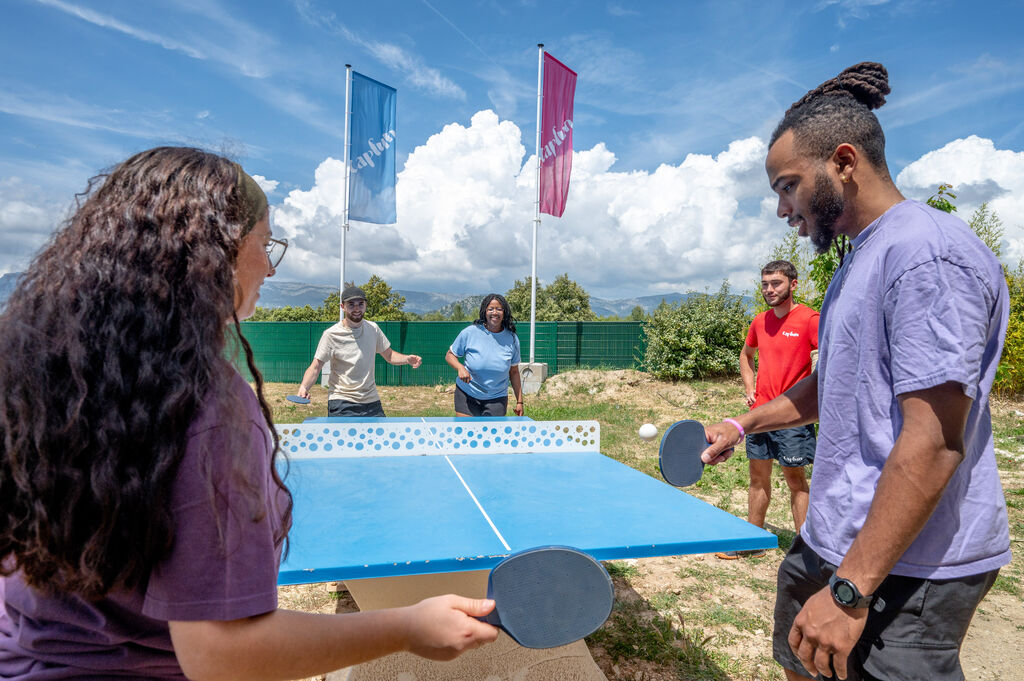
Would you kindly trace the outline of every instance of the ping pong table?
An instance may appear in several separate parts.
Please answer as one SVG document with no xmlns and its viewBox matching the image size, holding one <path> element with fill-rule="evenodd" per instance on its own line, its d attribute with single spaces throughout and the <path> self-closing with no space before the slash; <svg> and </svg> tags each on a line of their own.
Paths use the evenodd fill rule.
<svg viewBox="0 0 1024 681">
<path fill-rule="evenodd" d="M 295 499 L 289 553 L 278 574 L 281 585 L 487 570 L 512 553 L 537 546 L 566 544 L 605 560 L 777 547 L 776 536 L 600 453 L 600 425 L 594 421 L 533 421 L 528 418 L 438 418 L 335 419 L 322 417 L 303 424 L 278 425 L 282 447 L 288 458 L 286 482 Z"/>
</svg>

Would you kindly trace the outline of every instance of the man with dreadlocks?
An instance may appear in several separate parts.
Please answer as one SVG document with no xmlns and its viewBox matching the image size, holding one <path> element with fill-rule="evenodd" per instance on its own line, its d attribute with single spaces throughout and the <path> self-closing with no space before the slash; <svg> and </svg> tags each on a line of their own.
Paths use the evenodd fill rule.
<svg viewBox="0 0 1024 681">
<path fill-rule="evenodd" d="M 989 394 L 1001 353 L 1008 315 L 1008 293 L 1000 263 L 960 219 L 903 197 L 891 179 L 884 156 L 884 134 L 872 110 L 881 106 L 889 92 L 888 75 L 882 64 L 862 62 L 810 92 L 789 109 L 773 134 L 765 166 L 771 186 L 778 196 L 778 214 L 823 252 L 838 238 L 845 255 L 827 291 L 820 318 L 820 351 L 816 372 L 768 404 L 706 429 L 710 446 L 701 456 L 709 464 L 725 460 L 746 432 L 760 432 L 820 421 L 819 435 L 806 522 L 779 570 L 773 652 L 791 680 L 808 677 L 964 679 L 958 652 L 975 609 L 1010 556 L 1008 519 L 994 456 Z"/>
</svg>

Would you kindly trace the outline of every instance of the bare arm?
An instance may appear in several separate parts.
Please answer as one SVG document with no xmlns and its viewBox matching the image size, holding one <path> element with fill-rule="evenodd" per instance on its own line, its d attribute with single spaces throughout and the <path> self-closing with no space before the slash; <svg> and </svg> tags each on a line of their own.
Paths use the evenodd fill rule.
<svg viewBox="0 0 1024 681">
<path fill-rule="evenodd" d="M 467 367 L 460 363 L 454 353 L 449 349 L 446 354 L 445 357 L 446 362 L 457 372 L 460 379 L 466 382 L 470 382 L 472 379 L 471 375 Z"/>
<path fill-rule="evenodd" d="M 900 396 L 903 425 L 883 469 L 864 525 L 837 570 L 837 574 L 853 582 L 864 595 L 872 594 L 920 532 L 934 511 L 949 481 L 964 458 L 963 433 L 972 401 L 957 382 Z M 846 678 L 846 658 L 861 635 L 867 613 L 866 609 L 849 609 L 836 605 L 827 587 L 810 598 L 795 621 L 789 638 L 790 644 L 809 671 L 828 670 L 828 651 L 834 651 L 832 658 L 840 678 Z"/>
<path fill-rule="evenodd" d="M 771 401 L 746 413 L 734 417 L 743 427 L 746 433 L 754 433 L 793 427 L 815 422 L 818 417 L 817 373 L 815 372 L 800 381 L 784 393 Z M 725 422 L 717 424 L 713 424 L 705 428 L 708 440 L 711 444 L 700 456 L 706 464 L 716 464 L 727 460 L 732 453 L 732 448 L 742 440 L 737 427 Z"/>
<path fill-rule="evenodd" d="M 408 607 L 337 615 L 313 614 L 282 610 L 251 618 L 229 621 L 170 622 L 170 633 L 176 656 L 186 676 L 197 681 L 217 681 L 221 679 L 282 680 L 313 676 L 403 650 L 436 660 L 451 660 L 466 650 L 494 640 L 498 636 L 495 628 L 474 618 L 492 610 L 493 601 L 468 599 L 458 596 L 440 596 Z"/>
<path fill-rule="evenodd" d="M 514 413 L 518 416 L 523 416 L 524 412 L 523 396 L 521 382 L 521 378 L 518 365 L 511 365 L 509 373 L 509 380 L 513 390 L 516 400 L 516 404 L 514 408 Z"/>
<path fill-rule="evenodd" d="M 305 372 L 296 395 L 305 398 L 310 398 L 309 390 L 315 383 L 322 370 L 324 363 L 315 358 Z"/>
<path fill-rule="evenodd" d="M 748 407 L 752 407 L 756 398 L 755 394 L 756 390 L 754 360 L 757 350 L 745 343 L 739 358 L 739 364 L 740 372 L 744 388 L 744 394 Z"/>
<path fill-rule="evenodd" d="M 421 365 L 421 356 L 410 354 L 407 355 L 394 351 L 391 347 L 379 354 L 390 364 L 395 365 L 408 365 L 415 369 Z"/>
</svg>

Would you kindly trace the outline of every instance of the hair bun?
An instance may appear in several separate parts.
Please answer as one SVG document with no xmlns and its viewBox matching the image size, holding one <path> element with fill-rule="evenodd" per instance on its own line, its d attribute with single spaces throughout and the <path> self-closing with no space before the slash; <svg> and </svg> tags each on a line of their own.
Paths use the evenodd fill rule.
<svg viewBox="0 0 1024 681">
<path fill-rule="evenodd" d="M 881 107 L 885 102 L 885 96 L 891 92 L 888 81 L 888 72 L 882 64 L 875 62 L 863 62 L 843 70 L 835 80 L 841 88 L 852 95 L 858 101 L 872 110 Z"/>
<path fill-rule="evenodd" d="M 789 111 L 799 108 L 806 103 L 819 97 L 834 95 L 848 95 L 871 110 L 881 107 L 885 102 L 885 96 L 891 92 L 888 82 L 888 72 L 882 64 L 874 62 L 862 62 L 844 70 L 837 76 L 823 83 L 807 93 L 790 107 Z"/>
</svg>

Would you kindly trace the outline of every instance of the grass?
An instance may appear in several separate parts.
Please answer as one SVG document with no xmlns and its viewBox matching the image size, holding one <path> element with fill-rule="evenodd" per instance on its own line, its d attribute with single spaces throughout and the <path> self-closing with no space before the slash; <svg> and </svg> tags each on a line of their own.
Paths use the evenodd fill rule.
<svg viewBox="0 0 1024 681">
<path fill-rule="evenodd" d="M 789 492 L 776 466 L 766 527 L 778 537 L 780 549 L 763 558 L 722 563 L 713 558 L 689 557 L 669 575 L 671 585 L 648 583 L 644 562 L 611 561 L 604 564 L 616 582 L 617 604 L 607 623 L 587 640 L 609 679 L 660 681 L 667 679 L 706 681 L 725 679 L 783 679 L 783 675 L 770 656 L 771 611 L 775 592 L 775 568 L 795 538 L 788 504 Z M 646 421 L 664 426 L 680 418 L 694 418 L 710 423 L 746 410 L 738 379 L 687 382 L 686 387 L 696 393 L 696 400 L 680 397 L 669 383 L 656 383 L 644 400 L 611 402 L 590 389 L 607 379 L 576 387 L 563 396 L 532 395 L 527 397 L 527 415 L 537 420 L 597 420 L 601 425 L 602 453 L 660 480 L 656 446 L 639 441 L 635 430 Z M 1000 472 L 1003 479 L 1014 557 L 995 582 L 993 593 L 1011 595 L 1024 606 L 1024 436 L 1024 418 L 1017 415 L 1024 403 L 1002 400 L 993 404 L 993 426 Z M 732 514 L 745 518 L 749 477 L 742 445 L 728 463 L 706 469 L 702 481 L 686 491 Z M 380 388 L 385 411 L 390 415 L 444 416 L 452 414 L 452 394 L 443 387 Z M 278 422 L 297 422 L 310 416 L 325 415 L 327 399 L 322 387 L 315 386 L 313 404 L 304 407 L 286 402 L 283 396 L 294 392 L 295 385 L 269 384 L 266 393 Z M 323 601 L 312 599 L 310 606 L 322 607 Z"/>
<path fill-rule="evenodd" d="M 697 626 L 685 626 L 682 616 L 648 615 L 642 606 L 633 604 L 617 607 L 604 626 L 587 639 L 589 645 L 601 647 L 615 662 L 625 659 L 652 662 L 670 669 L 683 679 L 702 679 L 723 681 L 743 672 L 736 661 L 716 651 L 712 645 L 714 634 L 709 635 Z"/>
<path fill-rule="evenodd" d="M 607 572 L 613 577 L 629 578 L 638 576 L 639 572 L 638 568 L 631 564 L 619 561 L 612 561 L 604 563 Z"/>
</svg>

